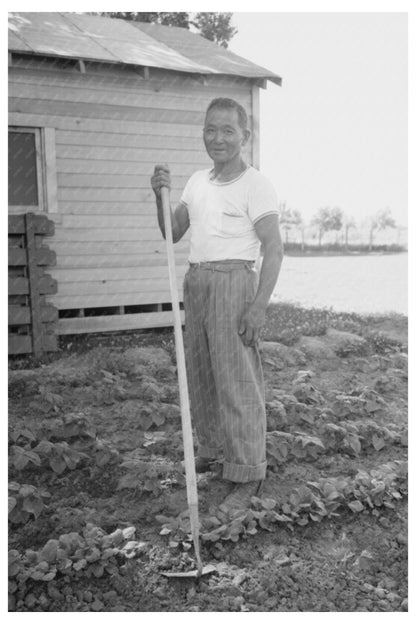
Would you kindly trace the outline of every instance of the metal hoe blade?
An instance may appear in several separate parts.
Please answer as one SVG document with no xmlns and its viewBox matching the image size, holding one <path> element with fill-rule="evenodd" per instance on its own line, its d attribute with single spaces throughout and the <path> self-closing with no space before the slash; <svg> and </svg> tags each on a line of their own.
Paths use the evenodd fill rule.
<svg viewBox="0 0 416 624">
<path fill-rule="evenodd" d="M 198 578 L 201 576 L 206 575 L 212 573 L 216 571 L 216 567 L 211 564 L 202 567 L 201 574 L 198 570 L 194 570 L 185 572 L 161 572 L 162 575 L 168 578 Z"/>
</svg>

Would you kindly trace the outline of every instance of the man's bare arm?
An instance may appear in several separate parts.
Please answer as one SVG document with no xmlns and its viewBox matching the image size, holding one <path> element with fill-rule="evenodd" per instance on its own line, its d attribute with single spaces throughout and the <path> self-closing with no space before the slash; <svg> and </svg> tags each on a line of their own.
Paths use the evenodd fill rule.
<svg viewBox="0 0 416 624">
<path fill-rule="evenodd" d="M 265 315 L 267 306 L 276 284 L 280 270 L 283 258 L 283 245 L 280 233 L 278 215 L 269 215 L 255 223 L 255 229 L 258 237 L 262 244 L 264 254 L 259 279 L 259 283 L 256 295 L 254 300 L 248 307 L 241 318 L 239 332 L 244 343 L 248 346 L 254 346 L 258 340 L 260 331 L 265 323 Z"/>
<path fill-rule="evenodd" d="M 158 221 L 159 227 L 164 238 L 166 238 L 165 225 L 164 221 L 163 208 L 161 196 L 161 188 L 166 187 L 170 190 L 171 185 L 169 168 L 165 165 L 156 165 L 151 181 L 152 187 L 156 197 L 157 211 Z M 173 243 L 178 242 L 183 236 L 189 227 L 189 216 L 187 208 L 183 203 L 179 203 L 173 212 L 171 208 L 172 233 Z"/>
</svg>

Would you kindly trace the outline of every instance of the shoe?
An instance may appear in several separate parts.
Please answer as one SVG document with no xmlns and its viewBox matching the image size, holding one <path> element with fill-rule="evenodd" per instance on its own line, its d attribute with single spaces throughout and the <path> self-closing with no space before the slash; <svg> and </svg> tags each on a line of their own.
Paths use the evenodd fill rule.
<svg viewBox="0 0 416 624">
<path fill-rule="evenodd" d="M 263 484 L 263 480 L 259 481 L 253 481 L 245 483 L 237 483 L 230 494 L 226 497 L 220 507 L 221 510 L 225 512 L 230 512 L 236 510 L 246 509 L 250 507 L 251 499 L 253 496 L 257 496 L 262 488 Z"/>
<path fill-rule="evenodd" d="M 195 460 L 195 469 L 196 473 L 204 473 L 210 471 L 211 471 L 211 464 L 212 464 L 217 460 L 210 458 L 200 457 L 196 457 Z"/>
</svg>

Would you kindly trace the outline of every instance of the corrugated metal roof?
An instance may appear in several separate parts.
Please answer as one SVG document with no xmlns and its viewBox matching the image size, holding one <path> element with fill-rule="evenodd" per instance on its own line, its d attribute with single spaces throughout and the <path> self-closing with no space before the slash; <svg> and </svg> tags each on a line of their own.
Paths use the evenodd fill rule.
<svg viewBox="0 0 416 624">
<path fill-rule="evenodd" d="M 132 25 L 166 45 L 176 50 L 186 57 L 198 63 L 208 64 L 210 68 L 221 74 L 235 75 L 252 78 L 266 78 L 281 85 L 281 78 L 272 72 L 249 61 L 220 46 L 196 33 L 191 32 L 187 29 L 175 27 L 167 27 L 157 24 L 138 22 L 132 22 Z"/>
<path fill-rule="evenodd" d="M 188 73 L 236 75 L 251 78 L 269 79 L 277 84 L 281 84 L 281 78 L 272 72 L 249 61 L 186 29 L 148 24 L 79 13 L 62 13 L 42 12 L 30 13 L 9 13 L 9 50 L 13 52 L 29 53 L 87 60 L 108 62 L 160 68 Z"/>
</svg>

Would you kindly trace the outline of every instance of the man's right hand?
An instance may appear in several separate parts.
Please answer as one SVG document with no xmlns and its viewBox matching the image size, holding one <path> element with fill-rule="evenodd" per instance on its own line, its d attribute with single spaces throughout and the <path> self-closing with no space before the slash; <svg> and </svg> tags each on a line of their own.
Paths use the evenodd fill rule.
<svg viewBox="0 0 416 624">
<path fill-rule="evenodd" d="M 161 188 L 166 186 L 169 190 L 171 186 L 170 171 L 168 165 L 155 165 L 154 172 L 151 178 L 151 185 L 154 192 L 157 198 L 160 199 L 161 195 Z"/>
</svg>

